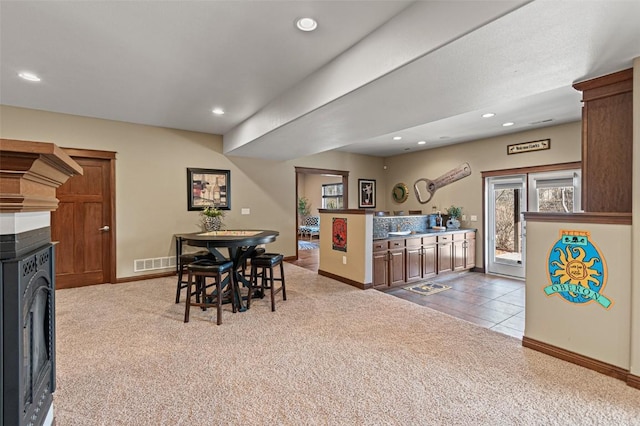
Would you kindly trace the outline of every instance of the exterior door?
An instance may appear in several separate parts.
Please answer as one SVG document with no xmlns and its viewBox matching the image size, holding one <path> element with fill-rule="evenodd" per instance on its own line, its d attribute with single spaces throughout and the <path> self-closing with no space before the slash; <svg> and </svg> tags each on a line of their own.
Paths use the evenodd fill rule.
<svg viewBox="0 0 640 426">
<path fill-rule="evenodd" d="M 83 167 L 84 174 L 70 179 L 57 189 L 59 208 L 51 214 L 51 226 L 52 240 L 58 242 L 56 249 L 56 288 L 69 288 L 110 282 L 115 279 L 113 275 L 115 268 L 111 260 L 114 246 L 112 208 L 112 160 L 103 158 L 94 158 L 80 157 L 73 155 L 76 150 L 64 150 Z"/>
<path fill-rule="evenodd" d="M 486 186 L 487 190 L 486 198 L 487 202 L 487 230 L 488 234 L 487 243 L 487 272 L 521 278 L 525 278 L 525 261 L 524 250 L 525 244 L 523 212 L 526 211 L 526 175 L 516 175 L 511 176 L 487 178 Z"/>
</svg>

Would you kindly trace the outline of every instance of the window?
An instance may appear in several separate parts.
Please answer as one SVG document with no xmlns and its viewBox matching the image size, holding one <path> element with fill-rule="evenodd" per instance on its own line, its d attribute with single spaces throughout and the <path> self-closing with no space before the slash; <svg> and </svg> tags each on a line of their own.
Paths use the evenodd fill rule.
<svg viewBox="0 0 640 426">
<path fill-rule="evenodd" d="M 571 213 L 581 211 L 581 203 L 580 199 L 581 189 L 581 171 L 577 169 L 572 170 L 538 173 L 532 173 L 528 175 L 529 197 L 529 211 L 552 213 Z"/>
<path fill-rule="evenodd" d="M 343 209 L 343 183 L 336 183 L 334 184 L 322 184 L 322 209 Z"/>
</svg>

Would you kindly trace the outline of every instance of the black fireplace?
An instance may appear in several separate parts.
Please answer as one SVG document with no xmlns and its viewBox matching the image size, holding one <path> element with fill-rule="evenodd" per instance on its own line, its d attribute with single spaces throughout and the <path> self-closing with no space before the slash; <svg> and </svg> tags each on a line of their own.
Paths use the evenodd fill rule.
<svg viewBox="0 0 640 426">
<path fill-rule="evenodd" d="M 1 424 L 9 426 L 43 425 L 52 405 L 52 394 L 55 389 L 55 295 L 54 246 L 48 240 L 42 245 L 43 229 L 19 235 L 3 235 L 0 244 L 0 275 L 2 302 L 0 306 L 0 343 L 2 351 L 2 378 L 0 414 Z M 33 250 L 34 243 L 40 246 Z M 48 227 L 43 233 L 49 234 Z"/>
</svg>

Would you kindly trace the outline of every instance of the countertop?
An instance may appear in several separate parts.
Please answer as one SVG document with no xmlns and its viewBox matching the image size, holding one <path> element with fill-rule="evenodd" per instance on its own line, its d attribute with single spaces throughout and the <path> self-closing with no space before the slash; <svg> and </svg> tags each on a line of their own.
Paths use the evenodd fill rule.
<svg viewBox="0 0 640 426">
<path fill-rule="evenodd" d="M 435 230 L 430 229 L 425 232 L 418 232 L 405 235 L 393 236 L 389 236 L 381 238 L 374 238 L 373 241 L 388 240 L 404 239 L 411 238 L 417 238 L 425 236 L 429 236 L 441 234 L 451 234 L 471 232 L 477 232 L 477 228 L 461 228 L 457 229 Z"/>
</svg>

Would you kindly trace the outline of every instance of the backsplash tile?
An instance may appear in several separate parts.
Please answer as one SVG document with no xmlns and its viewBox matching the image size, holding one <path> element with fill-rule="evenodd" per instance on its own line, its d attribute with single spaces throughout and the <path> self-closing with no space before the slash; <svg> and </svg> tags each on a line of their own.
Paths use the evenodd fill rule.
<svg viewBox="0 0 640 426">
<path fill-rule="evenodd" d="M 387 238 L 389 231 L 413 231 L 416 233 L 423 233 L 427 232 L 428 226 L 428 216 L 391 216 L 373 217 L 373 239 Z"/>
</svg>

